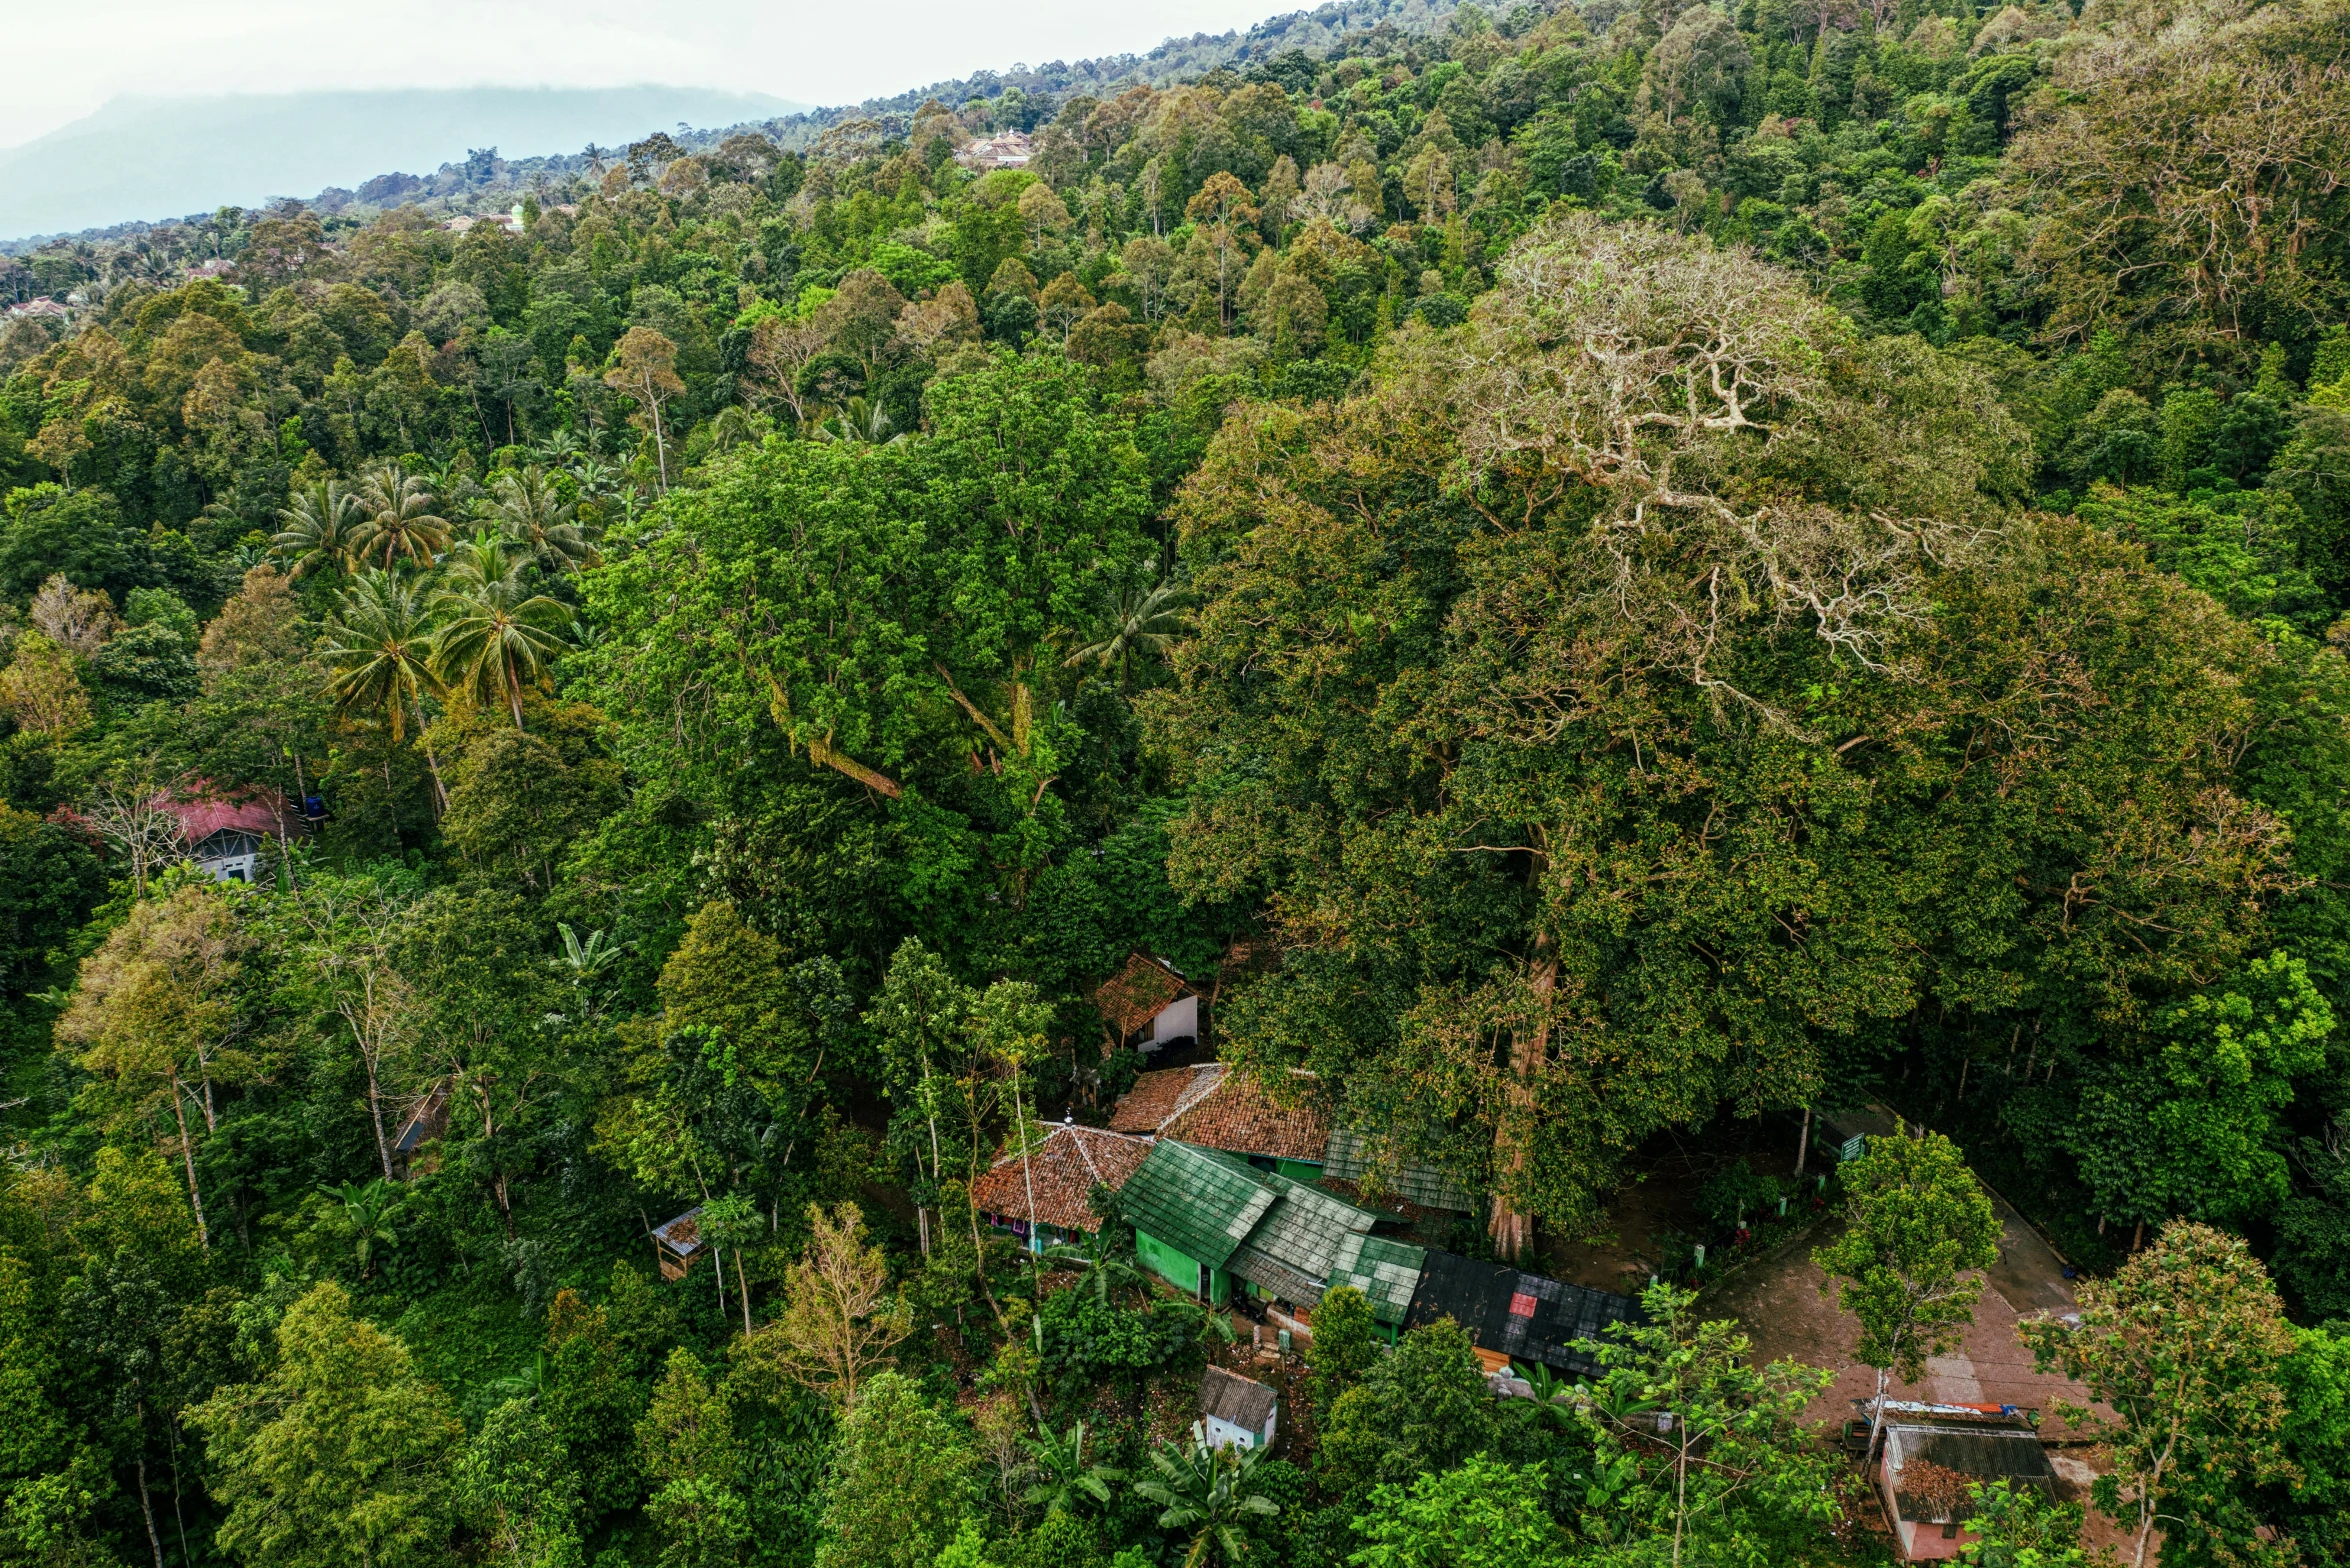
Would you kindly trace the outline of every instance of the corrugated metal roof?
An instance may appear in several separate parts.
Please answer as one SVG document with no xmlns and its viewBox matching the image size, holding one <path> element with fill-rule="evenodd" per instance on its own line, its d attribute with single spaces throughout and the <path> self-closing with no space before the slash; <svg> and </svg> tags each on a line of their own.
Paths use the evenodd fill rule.
<svg viewBox="0 0 2350 1568">
<path fill-rule="evenodd" d="M 1374 1175 L 1383 1189 L 1424 1208 L 1474 1213 L 1478 1206 L 1468 1191 L 1431 1165 L 1390 1161 L 1372 1138 L 1352 1128 L 1334 1126 L 1329 1133 L 1324 1158 L 1326 1176 L 1357 1182 Z"/>
<path fill-rule="evenodd" d="M 2036 1434 L 2023 1428 L 1886 1425 L 1887 1460 L 1895 1488 L 1895 1506 L 1903 1519 L 1924 1522 L 1951 1517 L 1962 1521 L 1973 1516 L 1973 1505 L 1962 1500 L 1950 1515 L 1906 1490 L 1901 1483 L 1910 1465 L 1923 1462 L 1988 1482 L 2003 1479 L 2034 1489 L 2053 1500 L 2056 1496 L 2055 1473 Z"/>
<path fill-rule="evenodd" d="M 1280 1197 L 1272 1178 L 1239 1162 L 1228 1162 L 1207 1151 L 1169 1140 L 1160 1140 L 1128 1182 L 1121 1195 L 1125 1218 L 1138 1229 L 1199 1261 L 1222 1268 Z"/>
<path fill-rule="evenodd" d="M 1405 1321 L 1426 1257 L 1426 1248 L 1355 1232 L 1343 1240 L 1328 1279 L 1328 1289 L 1348 1284 L 1361 1291 L 1369 1302 L 1376 1321 L 1397 1325 Z"/>
<path fill-rule="evenodd" d="M 700 1250 L 703 1244 L 699 1234 L 699 1219 L 703 1208 L 699 1205 L 656 1228 L 651 1235 L 679 1256 L 688 1256 Z"/>
<path fill-rule="evenodd" d="M 1526 1362 L 1590 1374 L 1600 1369 L 1588 1355 L 1570 1348 L 1578 1339 L 1603 1340 L 1608 1323 L 1646 1320 L 1635 1299 L 1524 1273 L 1510 1266 L 1474 1260 L 1444 1251 L 1429 1251 L 1404 1322 L 1415 1328 L 1449 1315 L 1470 1333 L 1477 1346 Z"/>
</svg>

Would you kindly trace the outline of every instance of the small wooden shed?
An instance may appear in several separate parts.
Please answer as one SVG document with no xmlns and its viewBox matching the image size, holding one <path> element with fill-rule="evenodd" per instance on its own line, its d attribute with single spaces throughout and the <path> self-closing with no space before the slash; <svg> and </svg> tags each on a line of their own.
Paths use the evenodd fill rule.
<svg viewBox="0 0 2350 1568">
<path fill-rule="evenodd" d="M 709 1248 L 699 1232 L 700 1205 L 652 1230 L 651 1234 L 655 1247 L 658 1266 L 663 1277 L 671 1281 L 683 1279 Z"/>
<path fill-rule="evenodd" d="M 449 1117 L 449 1102 L 446 1084 L 438 1084 L 413 1107 L 392 1136 L 389 1151 L 395 1176 L 403 1181 L 414 1171 L 426 1146 L 440 1137 L 446 1130 Z"/>
<path fill-rule="evenodd" d="M 1230 1446 L 1257 1448 L 1270 1447 L 1277 1428 L 1278 1394 L 1270 1386 L 1211 1365 L 1204 1370 L 1200 1391 L 1200 1406 L 1206 1441 L 1211 1448 Z"/>
</svg>

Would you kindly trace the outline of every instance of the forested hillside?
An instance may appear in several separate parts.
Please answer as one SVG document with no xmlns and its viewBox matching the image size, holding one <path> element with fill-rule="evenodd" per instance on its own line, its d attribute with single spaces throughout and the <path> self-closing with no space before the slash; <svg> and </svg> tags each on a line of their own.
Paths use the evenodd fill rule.
<svg viewBox="0 0 2350 1568">
<path fill-rule="evenodd" d="M 2339 0 L 2117 0 L 1978 8 L 1968 0 L 1591 1 L 1333 33 L 1161 85 L 1010 89 L 838 118 L 797 147 L 754 134 L 533 165 L 511 217 L 294 205 L 30 253 L 0 343 L 0 1129 L 0 1563 L 1085 1566 L 1618 1564 L 1889 1561 L 1867 1486 L 1800 1417 L 1829 1374 L 1756 1358 L 1701 1294 L 1774 1201 L 1831 1204 L 1861 1361 L 1915 1383 L 1934 1346 L 1932 1277 L 1990 1262 L 1978 1172 L 2089 1277 L 2081 1323 L 2028 1332 L 2121 1419 L 2097 1501 L 2149 1562 L 2318 1564 L 2350 1547 L 2350 14 Z M 1317 1327 L 1271 1457 L 1198 1443 L 1202 1366 L 1238 1364 L 1215 1258 L 1180 1292 L 1087 1141 L 1147 1068 L 1216 1058 L 1260 1100 L 1369 1152 L 1347 1204 L 1465 1190 L 1478 1210 L 1421 1243 L 1536 1269 L 1608 1219 L 1645 1149 L 1786 1147 L 1683 1246 L 1581 1379 L 1495 1402 L 1467 1330 L 1397 1322 L 1350 1286 L 1234 1290 Z M 2004 1489 L 1965 1504 L 1988 1563 L 2070 1563 L 2079 1512 Z M 1776 1175 L 1820 1118 L 1875 1101 L 1937 1134 L 1814 1154 L 1801 1185 Z M 1197 1030 L 1146 1062 L 1120 998 L 1154 985 L 1198 1000 Z M 1303 1206 L 1311 1177 L 1271 1152 L 1222 1176 Z M 1048 1164 L 1093 1213 L 1044 1221 Z"/>
</svg>

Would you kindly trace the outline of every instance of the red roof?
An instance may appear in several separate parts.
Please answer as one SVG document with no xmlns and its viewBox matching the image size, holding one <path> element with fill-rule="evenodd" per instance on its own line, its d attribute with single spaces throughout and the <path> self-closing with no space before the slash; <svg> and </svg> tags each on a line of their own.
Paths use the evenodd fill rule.
<svg viewBox="0 0 2350 1568">
<path fill-rule="evenodd" d="M 232 800 L 208 793 L 200 780 L 189 797 L 163 797 L 158 803 L 178 820 L 184 839 L 194 846 L 223 831 L 241 831 L 259 834 L 276 834 L 285 828 L 284 812 L 265 791 Z"/>
<path fill-rule="evenodd" d="M 1180 997 L 1194 993 L 1182 975 L 1163 961 L 1138 953 L 1131 955 L 1122 969 L 1093 993 L 1097 1008 L 1121 1038 L 1130 1035 Z"/>
<path fill-rule="evenodd" d="M 1097 1232 L 1101 1223 L 1090 1208 L 1089 1195 L 1096 1184 L 1120 1190 L 1148 1155 L 1152 1141 L 1064 1123 L 1029 1153 L 1025 1174 L 1018 1155 L 1005 1156 L 973 1183 L 970 1195 L 975 1209 L 984 1214 L 1035 1221 L 1072 1231 Z M 1028 1192 L 1033 1186 L 1036 1214 L 1029 1213 Z"/>
<path fill-rule="evenodd" d="M 1283 1085 L 1284 1099 L 1276 1099 L 1248 1074 L 1226 1072 L 1212 1090 L 1178 1112 L 1160 1129 L 1165 1137 L 1222 1151 L 1321 1164 L 1327 1160 L 1329 1118 L 1310 1100 L 1310 1080 L 1295 1074 Z"/>
<path fill-rule="evenodd" d="M 1215 1090 L 1225 1072 L 1223 1064 L 1214 1062 L 1139 1074 L 1132 1089 L 1115 1103 L 1110 1124 L 1112 1130 L 1123 1133 L 1154 1134 Z"/>
</svg>

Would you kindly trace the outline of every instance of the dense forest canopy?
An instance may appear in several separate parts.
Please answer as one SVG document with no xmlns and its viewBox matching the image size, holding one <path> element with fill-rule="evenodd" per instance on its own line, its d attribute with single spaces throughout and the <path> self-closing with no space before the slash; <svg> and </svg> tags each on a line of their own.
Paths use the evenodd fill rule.
<svg viewBox="0 0 2350 1568">
<path fill-rule="evenodd" d="M 1643 1148 L 1883 1101 L 1958 1141 L 1891 1141 L 1842 1178 L 1855 1294 L 1871 1186 L 1942 1193 L 1980 1231 L 1973 1167 L 2098 1278 L 2080 1322 L 2032 1345 L 2132 1421 L 2181 1423 L 2099 1504 L 2175 1563 L 2332 1561 L 2350 1533 L 2350 395 L 2350 9 L 2339 0 L 1587 2 L 1309 16 L 1202 61 L 979 78 L 772 134 L 676 139 L 248 213 L 0 258 L 13 311 L 0 335 L 0 1100 L 0 1563 L 1060 1564 L 1870 1562 L 1850 1481 L 1799 1423 L 1829 1374 L 1773 1363 L 1666 1280 L 1581 1394 L 1492 1403 L 1470 1339 L 1447 1321 L 1380 1352 L 1363 1297 L 1324 1298 L 1292 1458 L 1236 1460 L 1179 1440 L 1226 1319 L 1149 1287 L 1103 1185 L 1098 1239 L 1039 1258 L 982 1216 L 972 1185 L 1061 1126 L 1102 1126 L 1144 1063 L 1096 997 L 1139 954 L 1206 997 L 1206 1047 L 1264 1096 L 1361 1135 L 1378 1186 L 1416 1169 L 1477 1196 L 1447 1246 L 1510 1260 L 1599 1225 Z M 2063 1550 L 2064 1510 L 2001 1492 L 1974 1514 L 1987 1550 Z M 2158 1308 L 2228 1354 L 2165 1383 L 2124 1352 Z M 656 1277 L 647 1232 L 692 1210 L 682 1279 Z M 1679 1449 L 1626 1423 L 1660 1406 L 1681 1417 Z"/>
</svg>

